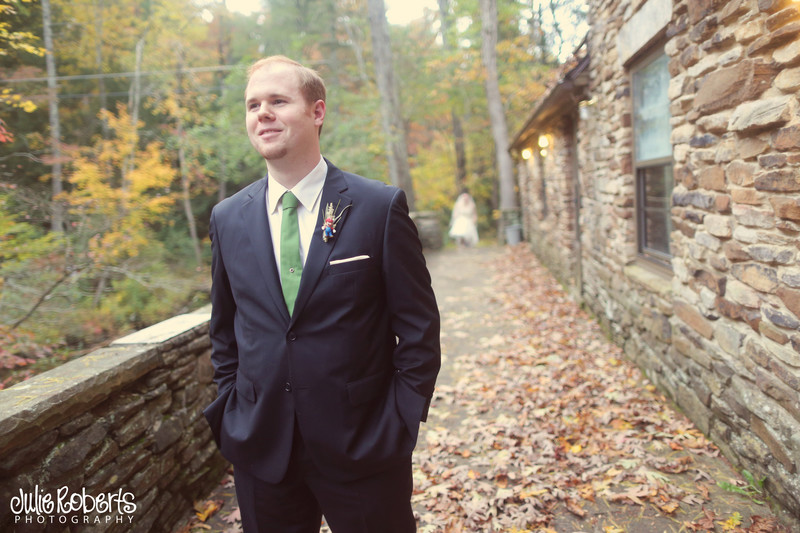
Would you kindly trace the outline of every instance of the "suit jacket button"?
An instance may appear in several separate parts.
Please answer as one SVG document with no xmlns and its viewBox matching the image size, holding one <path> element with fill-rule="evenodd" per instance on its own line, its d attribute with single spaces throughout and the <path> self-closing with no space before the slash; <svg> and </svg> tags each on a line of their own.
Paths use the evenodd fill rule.
<svg viewBox="0 0 800 533">
<path fill-rule="evenodd" d="M 290 332 L 288 335 L 288 339 L 291 341 L 295 341 L 297 338 L 297 336 L 295 332 Z"/>
<path fill-rule="evenodd" d="M 291 392 L 292 389 L 291 384 L 292 383 L 286 382 L 285 385 L 285 391 L 287 392 Z"/>
</svg>

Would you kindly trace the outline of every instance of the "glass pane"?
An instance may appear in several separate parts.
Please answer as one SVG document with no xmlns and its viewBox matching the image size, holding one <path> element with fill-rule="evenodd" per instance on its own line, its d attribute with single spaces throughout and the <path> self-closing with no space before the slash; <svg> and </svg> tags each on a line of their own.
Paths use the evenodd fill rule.
<svg viewBox="0 0 800 533">
<path fill-rule="evenodd" d="M 670 214 L 673 183 L 673 173 L 672 164 L 638 169 L 638 183 L 640 194 L 640 226 L 639 230 L 641 250 L 670 255 L 669 240 L 669 235 L 671 231 L 671 221 Z"/>
<path fill-rule="evenodd" d="M 634 102 L 634 132 L 637 162 L 671 156 L 672 150 L 670 139 L 670 118 L 668 93 L 669 77 L 667 56 L 663 54 L 647 65 L 633 74 Z"/>
</svg>

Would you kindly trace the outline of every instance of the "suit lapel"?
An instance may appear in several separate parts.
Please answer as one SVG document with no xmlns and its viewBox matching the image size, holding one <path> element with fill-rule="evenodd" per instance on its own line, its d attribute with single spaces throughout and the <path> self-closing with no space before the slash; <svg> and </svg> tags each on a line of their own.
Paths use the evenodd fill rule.
<svg viewBox="0 0 800 533">
<path fill-rule="evenodd" d="M 282 293 L 269 226 L 269 220 L 266 210 L 266 189 L 267 179 L 263 178 L 251 191 L 242 206 L 241 213 L 244 223 L 245 230 L 250 240 L 255 259 L 272 300 L 276 307 L 288 319 L 288 311 Z"/>
<path fill-rule="evenodd" d="M 329 203 L 338 208 L 336 214 L 343 213 L 336 226 L 338 232 L 343 226 L 348 213 L 352 208 L 344 209 L 352 204 L 351 198 L 346 195 L 347 184 L 341 171 L 336 167 L 326 160 L 328 171 L 322 193 L 318 216 L 308 253 L 295 303 L 294 316 L 299 316 L 306 304 L 328 262 L 330 256 L 338 240 L 336 235 L 325 243 L 323 239 L 322 228 L 326 207 Z"/>
</svg>

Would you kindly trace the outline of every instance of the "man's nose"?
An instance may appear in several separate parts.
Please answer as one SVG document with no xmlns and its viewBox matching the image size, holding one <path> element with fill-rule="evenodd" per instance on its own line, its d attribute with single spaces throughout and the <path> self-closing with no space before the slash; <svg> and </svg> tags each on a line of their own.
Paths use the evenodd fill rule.
<svg viewBox="0 0 800 533">
<path fill-rule="evenodd" d="M 259 119 L 271 120 L 275 117 L 269 104 L 264 102 L 259 109 L 258 115 Z"/>
</svg>

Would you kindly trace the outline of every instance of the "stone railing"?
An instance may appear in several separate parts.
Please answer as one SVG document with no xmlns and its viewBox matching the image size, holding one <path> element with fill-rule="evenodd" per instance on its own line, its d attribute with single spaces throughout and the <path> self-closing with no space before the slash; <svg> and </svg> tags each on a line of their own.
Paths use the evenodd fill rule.
<svg viewBox="0 0 800 533">
<path fill-rule="evenodd" d="M 0 392 L 0 531 L 169 531 L 191 508 L 194 499 L 207 493 L 220 479 L 227 464 L 217 451 L 201 410 L 215 397 L 208 334 L 209 307 L 194 313 L 176 316 Z"/>
</svg>

